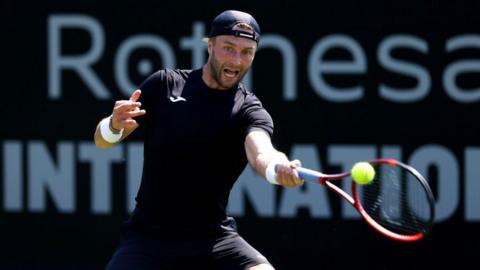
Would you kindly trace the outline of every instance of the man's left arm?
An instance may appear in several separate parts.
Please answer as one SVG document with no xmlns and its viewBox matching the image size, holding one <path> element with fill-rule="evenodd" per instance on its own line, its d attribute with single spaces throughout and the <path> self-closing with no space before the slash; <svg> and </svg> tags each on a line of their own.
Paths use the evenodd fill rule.
<svg viewBox="0 0 480 270">
<path fill-rule="evenodd" d="M 250 166 L 260 175 L 265 178 L 265 172 L 268 166 L 272 162 L 278 163 L 277 170 L 277 175 L 276 180 L 278 184 L 287 187 L 295 187 L 303 184 L 303 180 L 299 178 L 296 168 L 302 166 L 299 160 L 290 161 L 286 155 L 273 147 L 270 137 L 267 133 L 260 130 L 254 130 L 249 132 L 245 140 L 245 149 Z"/>
</svg>

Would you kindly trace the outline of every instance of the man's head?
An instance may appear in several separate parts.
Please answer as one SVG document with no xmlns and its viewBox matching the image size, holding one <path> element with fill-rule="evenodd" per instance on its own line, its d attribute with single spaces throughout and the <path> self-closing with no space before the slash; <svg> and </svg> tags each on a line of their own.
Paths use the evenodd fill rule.
<svg viewBox="0 0 480 270">
<path fill-rule="evenodd" d="M 240 36 L 254 40 L 258 43 L 260 36 L 260 28 L 256 20 L 249 14 L 244 12 L 233 10 L 227 10 L 218 15 L 212 22 L 211 31 L 208 37 L 211 38 L 221 35 L 227 35 Z M 238 30 L 233 28 L 234 26 L 241 23 L 248 25 L 251 31 L 246 31 L 243 29 Z"/>
<path fill-rule="evenodd" d="M 260 29 L 255 19 L 250 15 L 243 12 L 230 10 L 221 13 L 213 21 L 208 43 L 209 58 L 204 70 L 204 78 L 207 84 L 212 88 L 225 89 L 231 88 L 239 82 L 248 70 L 253 61 L 260 35 Z"/>
</svg>

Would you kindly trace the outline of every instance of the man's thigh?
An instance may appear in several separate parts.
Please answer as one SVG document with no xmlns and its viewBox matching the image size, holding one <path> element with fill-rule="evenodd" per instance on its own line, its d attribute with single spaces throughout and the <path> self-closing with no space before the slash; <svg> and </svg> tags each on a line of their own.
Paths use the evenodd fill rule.
<svg viewBox="0 0 480 270">
<path fill-rule="evenodd" d="M 161 241 L 155 237 L 150 236 L 139 232 L 128 232 L 122 240 L 107 266 L 106 270 L 128 270 L 126 269 L 153 270 L 174 269 L 174 265 L 176 258 L 174 253 L 175 245 Z"/>
<path fill-rule="evenodd" d="M 258 251 L 236 233 L 229 233 L 229 234 L 217 240 L 213 246 L 212 253 L 214 267 L 213 268 L 217 270 L 244 270 L 249 269 L 252 267 L 265 267 L 260 269 L 273 269 L 267 259 Z M 269 267 L 271 268 L 264 268 Z"/>
</svg>

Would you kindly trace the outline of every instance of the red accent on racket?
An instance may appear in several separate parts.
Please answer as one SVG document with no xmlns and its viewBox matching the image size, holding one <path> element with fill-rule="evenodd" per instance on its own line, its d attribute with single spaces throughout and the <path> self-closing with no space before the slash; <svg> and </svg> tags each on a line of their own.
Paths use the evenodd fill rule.
<svg viewBox="0 0 480 270">
<path fill-rule="evenodd" d="M 371 227 L 385 236 L 398 241 L 411 242 L 420 240 L 430 231 L 435 217 L 434 196 L 425 178 L 413 167 L 393 159 L 378 159 L 369 161 L 375 171 L 375 178 L 369 184 L 361 185 L 352 180 L 351 196 L 331 181 L 349 178 L 351 181 L 350 172 L 346 172 L 338 174 L 327 174 L 304 168 L 297 168 L 300 177 L 305 180 L 325 185 L 331 190 L 338 194 L 355 208 L 367 223 Z"/>
</svg>

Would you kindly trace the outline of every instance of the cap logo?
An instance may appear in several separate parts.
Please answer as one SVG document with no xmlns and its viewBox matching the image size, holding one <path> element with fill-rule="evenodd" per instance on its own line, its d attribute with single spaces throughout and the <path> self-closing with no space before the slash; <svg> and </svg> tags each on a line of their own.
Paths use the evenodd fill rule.
<svg viewBox="0 0 480 270">
<path fill-rule="evenodd" d="M 254 40 L 254 41 L 258 41 L 258 35 L 249 33 L 247 32 L 242 31 L 238 31 L 232 30 L 233 33 L 232 33 L 234 36 L 243 37 Z"/>
</svg>

